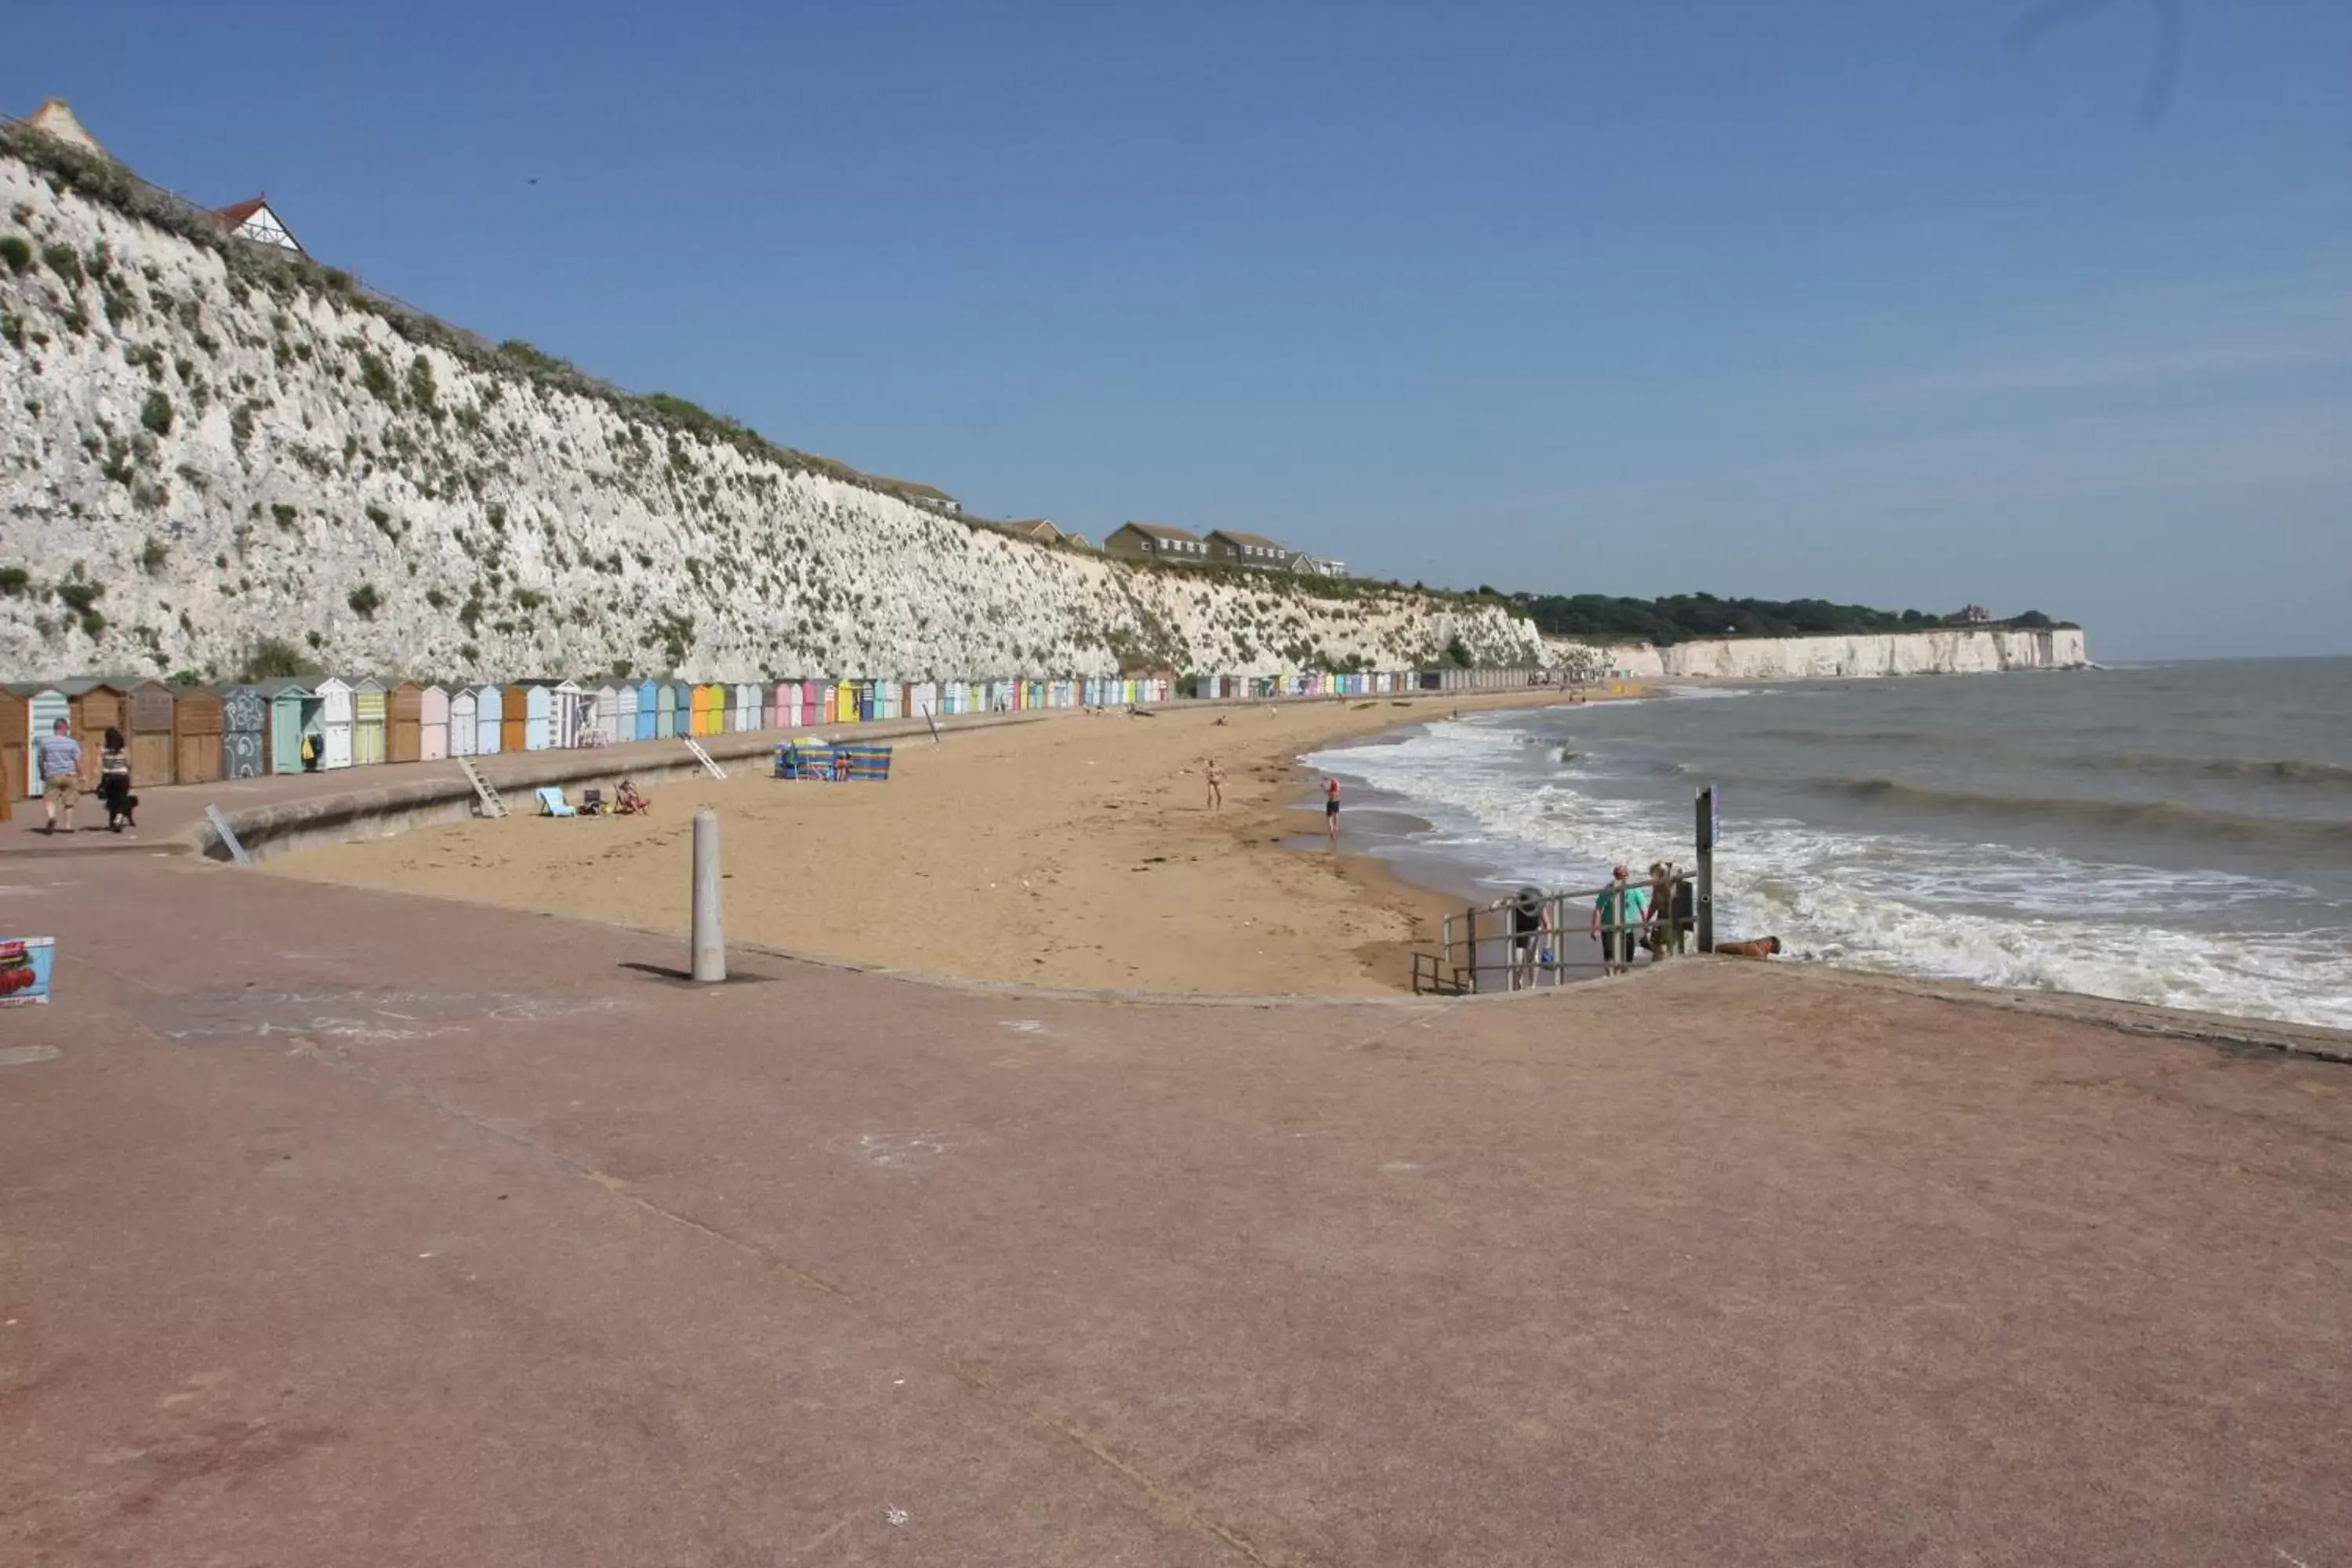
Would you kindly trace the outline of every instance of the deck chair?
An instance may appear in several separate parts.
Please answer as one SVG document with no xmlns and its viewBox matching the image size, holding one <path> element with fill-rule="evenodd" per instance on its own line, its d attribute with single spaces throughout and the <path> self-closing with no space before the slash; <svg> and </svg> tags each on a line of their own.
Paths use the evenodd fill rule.
<svg viewBox="0 0 2352 1568">
<path fill-rule="evenodd" d="M 601 787 L 590 786 L 583 789 L 583 797 L 579 809 L 579 815 L 594 816 L 605 814 L 605 806 Z"/>
<path fill-rule="evenodd" d="M 547 816 L 554 817 L 571 817 L 577 815 L 575 808 L 564 800 L 562 789 L 557 786 L 541 786 L 535 790 L 535 795 Z"/>
</svg>

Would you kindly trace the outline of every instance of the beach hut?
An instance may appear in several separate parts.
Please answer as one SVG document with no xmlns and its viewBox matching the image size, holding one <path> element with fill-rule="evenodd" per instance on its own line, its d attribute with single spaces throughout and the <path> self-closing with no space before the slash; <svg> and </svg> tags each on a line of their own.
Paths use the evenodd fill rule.
<svg viewBox="0 0 2352 1568">
<path fill-rule="evenodd" d="M 404 680 L 389 685 L 382 694 L 383 719 L 383 760 L 392 763 L 411 763 L 422 760 L 423 685 L 413 680 Z"/>
<path fill-rule="evenodd" d="M 173 782 L 173 697 L 171 689 L 159 681 L 150 679 L 131 684 L 125 693 L 124 708 L 128 721 L 124 728 L 132 778 L 137 785 L 167 784 Z"/>
<path fill-rule="evenodd" d="M 635 703 L 634 688 L 607 683 L 594 692 L 593 732 L 602 744 L 614 744 L 634 738 Z"/>
<path fill-rule="evenodd" d="M 518 689 L 509 689 L 509 700 L 518 691 L 523 700 L 522 749 L 531 751 L 551 749 L 557 733 L 553 687 L 545 682 L 530 682 Z"/>
<path fill-rule="evenodd" d="M 575 681 L 564 679 L 555 682 L 551 690 L 554 745 L 560 748 L 576 748 L 588 742 L 588 736 L 594 728 L 597 716 L 597 700 L 594 692 L 583 689 Z"/>
<path fill-rule="evenodd" d="M 0 800 L 16 801 L 29 797 L 33 733 L 30 717 L 31 696 L 39 688 L 30 685 L 16 685 L 0 688 Z"/>
<path fill-rule="evenodd" d="M 70 731 L 82 744 L 87 772 L 94 781 L 98 759 L 102 750 L 104 732 L 109 729 L 126 730 L 125 684 L 100 679 L 79 679 L 58 683 L 68 700 Z"/>
<path fill-rule="evenodd" d="M 688 689 L 674 682 L 660 682 L 655 688 L 656 704 L 654 737 L 663 739 L 672 738 L 681 732 L 680 718 L 681 694 Z"/>
<path fill-rule="evenodd" d="M 473 688 L 459 687 L 450 692 L 448 701 L 447 737 L 448 754 L 453 757 L 469 757 L 478 753 L 478 696 Z"/>
<path fill-rule="evenodd" d="M 311 738 L 316 748 L 321 732 L 321 701 L 305 680 L 283 679 L 264 683 L 259 689 L 269 708 L 268 768 L 273 773 L 299 773 L 306 771 L 303 752 L 305 738 Z"/>
<path fill-rule="evenodd" d="M 724 730 L 725 689 L 715 683 L 704 683 L 692 688 L 689 733 L 697 737 L 717 734 Z"/>
<path fill-rule="evenodd" d="M 62 687 L 36 684 L 17 689 L 25 700 L 26 732 L 24 738 L 25 747 L 21 767 L 25 782 L 24 791 L 26 798 L 37 797 L 44 792 L 38 773 L 33 742 L 53 732 L 54 723 L 60 718 L 72 721 L 71 700 Z"/>
<path fill-rule="evenodd" d="M 793 727 L 797 721 L 797 682 L 777 682 L 770 689 L 765 727 L 779 730 Z"/>
<path fill-rule="evenodd" d="M 502 752 L 519 752 L 527 749 L 530 698 L 528 687 L 510 685 L 500 689 L 499 712 L 499 738 L 498 750 Z"/>
<path fill-rule="evenodd" d="M 210 783 L 222 779 L 226 774 L 224 700 L 218 692 L 189 689 L 173 695 L 173 781 L 182 784 Z"/>
<path fill-rule="evenodd" d="M 352 682 L 353 718 L 352 739 L 352 764 L 356 766 L 381 765 L 388 757 L 386 682 L 372 677 Z"/>
<path fill-rule="evenodd" d="M 320 706 L 319 717 L 322 743 L 320 765 L 324 770 L 349 768 L 353 761 L 354 694 L 352 683 L 335 676 L 320 680 L 313 689 Z"/>
<path fill-rule="evenodd" d="M 503 750 L 504 691 L 496 686 L 485 685 L 473 689 L 476 701 L 475 755 L 495 754 Z"/>
<path fill-rule="evenodd" d="M 739 704 L 737 711 L 736 729 L 753 732 L 770 726 L 770 707 L 764 688 L 758 682 L 740 683 L 738 688 Z"/>
<path fill-rule="evenodd" d="M 223 749 L 223 775 L 230 780 L 257 777 L 269 771 L 269 730 L 270 706 L 267 693 L 254 686 L 229 688 L 222 696 Z"/>
<path fill-rule="evenodd" d="M 636 713 L 634 730 L 634 739 L 641 741 L 655 739 L 656 735 L 656 715 L 658 705 L 658 683 L 646 679 L 635 686 Z"/>
<path fill-rule="evenodd" d="M 417 760 L 424 762 L 441 760 L 451 754 L 451 692 L 436 683 L 420 688 L 417 700 L 418 716 Z"/>
<path fill-rule="evenodd" d="M 718 733 L 732 733 L 741 728 L 742 696 L 740 683 L 729 682 L 720 686 Z"/>
</svg>

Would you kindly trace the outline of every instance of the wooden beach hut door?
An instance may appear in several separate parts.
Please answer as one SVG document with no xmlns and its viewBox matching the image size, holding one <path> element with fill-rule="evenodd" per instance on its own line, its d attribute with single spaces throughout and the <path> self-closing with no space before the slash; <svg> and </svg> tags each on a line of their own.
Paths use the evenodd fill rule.
<svg viewBox="0 0 2352 1568">
<path fill-rule="evenodd" d="M 71 701 L 62 690 L 52 688 L 37 688 L 26 695 L 26 745 L 22 766 L 25 781 L 25 798 L 39 797 L 45 791 L 37 771 L 37 759 L 30 742 L 52 733 L 57 720 L 65 719 L 71 722 Z"/>
<path fill-rule="evenodd" d="M 452 695 L 445 689 L 436 685 L 422 687 L 418 699 L 418 760 L 426 762 L 445 759 L 450 754 Z"/>
<path fill-rule="evenodd" d="M 64 689 L 70 706 L 70 731 L 81 743 L 87 777 L 94 782 L 106 729 L 128 732 L 124 689 L 103 681 L 66 682 Z"/>
<path fill-rule="evenodd" d="M 698 736 L 715 735 L 725 731 L 727 688 L 715 683 L 707 683 L 694 689 L 693 733 Z"/>
<path fill-rule="evenodd" d="M 29 798 L 32 737 L 30 723 L 30 689 L 0 689 L 0 800 L 13 801 Z"/>
<path fill-rule="evenodd" d="M 673 738 L 680 732 L 679 714 L 678 710 L 681 688 L 675 682 L 663 682 L 656 687 L 656 705 L 655 736 L 660 739 Z"/>
<path fill-rule="evenodd" d="M 383 681 L 371 677 L 352 684 L 353 714 L 352 765 L 380 765 L 388 758 L 386 688 Z"/>
<path fill-rule="evenodd" d="M 779 682 L 772 688 L 766 723 L 767 729 L 781 730 L 791 728 L 797 719 L 797 683 Z"/>
<path fill-rule="evenodd" d="M 384 745 L 384 760 L 391 763 L 415 763 L 422 760 L 423 688 L 415 681 L 401 681 L 391 686 L 383 693 Z"/>
<path fill-rule="evenodd" d="M 140 682 L 127 691 L 125 704 L 130 721 L 125 731 L 134 785 L 166 784 L 173 782 L 173 699 L 170 689 L 156 680 Z"/>
<path fill-rule="evenodd" d="M 530 688 L 507 687 L 501 692 L 499 750 L 502 753 L 527 750 Z"/>
<path fill-rule="evenodd" d="M 225 704 L 219 693 L 192 689 L 175 695 L 173 710 L 173 780 L 182 784 L 215 782 L 225 777 Z"/>
<path fill-rule="evenodd" d="M 352 684 L 332 677 L 321 681 L 315 689 L 320 705 L 319 721 L 322 736 L 320 768 L 330 770 L 347 768 L 353 764 L 354 703 Z"/>
<path fill-rule="evenodd" d="M 477 704 L 476 755 L 496 754 L 503 750 L 503 731 L 504 692 L 495 686 L 483 686 L 474 689 Z"/>
<path fill-rule="evenodd" d="M 448 695 L 447 739 L 448 755 L 455 757 L 468 757 L 477 754 L 478 744 L 478 695 L 472 689 L 460 689 Z"/>
<path fill-rule="evenodd" d="M 640 682 L 636 689 L 636 717 L 633 738 L 640 741 L 655 739 L 657 735 L 658 684 L 650 680 Z"/>
<path fill-rule="evenodd" d="M 509 703 L 518 694 L 522 698 L 523 709 L 522 749 L 531 751 L 551 749 L 554 744 L 556 730 L 555 696 L 552 689 L 545 685 L 535 684 L 519 690 L 510 689 L 509 695 Z"/>
<path fill-rule="evenodd" d="M 756 731 L 768 726 L 762 688 L 759 683 L 743 683 L 737 688 L 740 700 L 734 728 L 740 731 Z"/>
</svg>

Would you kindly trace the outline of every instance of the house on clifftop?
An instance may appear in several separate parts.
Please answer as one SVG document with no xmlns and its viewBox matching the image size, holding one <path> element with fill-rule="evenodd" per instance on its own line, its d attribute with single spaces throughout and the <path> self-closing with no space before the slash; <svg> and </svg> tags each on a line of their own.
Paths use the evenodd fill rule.
<svg viewBox="0 0 2352 1568">
<path fill-rule="evenodd" d="M 1103 548 L 1108 554 L 1131 559 L 1160 561 L 1186 564 L 1204 564 L 1210 558 L 1207 542 L 1185 530 L 1151 523 L 1129 521 L 1106 538 Z"/>
<path fill-rule="evenodd" d="M 1284 570 L 1296 552 L 1272 540 L 1256 534 L 1220 529 L 1206 535 L 1209 559 L 1221 563 L 1270 570 Z"/>
<path fill-rule="evenodd" d="M 264 195 L 216 210 L 213 215 L 233 236 L 300 254 L 309 254 L 273 211 Z"/>
</svg>

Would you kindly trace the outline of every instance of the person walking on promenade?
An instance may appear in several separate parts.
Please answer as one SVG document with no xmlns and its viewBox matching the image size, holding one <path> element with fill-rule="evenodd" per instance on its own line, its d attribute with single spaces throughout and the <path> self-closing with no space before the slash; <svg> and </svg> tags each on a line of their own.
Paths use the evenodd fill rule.
<svg viewBox="0 0 2352 1568">
<path fill-rule="evenodd" d="M 1630 886 L 1630 868 L 1621 864 L 1613 868 L 1612 883 L 1597 897 L 1591 922 L 1591 933 L 1601 942 L 1604 973 L 1627 972 L 1632 967 L 1636 942 L 1648 916 L 1647 889 Z"/>
<path fill-rule="evenodd" d="M 1328 840 L 1335 850 L 1337 846 L 1337 826 L 1340 806 L 1340 786 L 1337 778 L 1327 778 L 1325 806 Z"/>
<path fill-rule="evenodd" d="M 104 732 L 97 795 L 107 814 L 107 831 L 119 834 L 125 826 L 135 828 L 134 816 L 136 798 L 131 793 L 131 777 L 130 763 L 123 737 L 119 731 L 109 727 Z"/>
<path fill-rule="evenodd" d="M 55 722 L 52 734 L 39 739 L 36 747 L 37 770 L 43 782 L 47 832 L 53 834 L 58 831 L 58 821 L 62 813 L 65 834 L 76 832 L 72 816 L 79 795 L 82 753 L 79 742 L 70 734 L 68 722 L 61 718 Z"/>
<path fill-rule="evenodd" d="M 1214 758 L 1207 763 L 1205 773 L 1207 794 L 1207 809 L 1213 810 L 1221 808 L 1223 802 L 1224 773 Z"/>
</svg>

